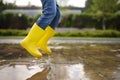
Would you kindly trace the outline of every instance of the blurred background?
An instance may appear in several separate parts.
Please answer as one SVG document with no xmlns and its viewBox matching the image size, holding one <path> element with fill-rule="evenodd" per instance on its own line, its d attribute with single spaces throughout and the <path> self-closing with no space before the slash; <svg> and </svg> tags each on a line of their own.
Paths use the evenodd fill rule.
<svg viewBox="0 0 120 80">
<path fill-rule="evenodd" d="M 59 5 L 60 5 L 62 17 L 60 23 L 57 28 L 58 34 L 55 35 L 57 36 L 61 36 L 84 37 L 120 37 L 120 21 L 119 23 L 120 15 L 120 0 L 97 0 L 57 0 Z M 41 2 L 38 0 L 32 1 L 34 0 L 0 0 L 0 36 L 25 36 L 28 32 L 25 30 L 29 30 L 34 22 L 38 19 L 41 14 L 42 11 L 41 6 Z M 64 33 L 67 32 L 68 34 Z M 16 31 L 13 31 L 14 30 Z M 98 33 L 100 34 L 97 34 Z"/>
</svg>

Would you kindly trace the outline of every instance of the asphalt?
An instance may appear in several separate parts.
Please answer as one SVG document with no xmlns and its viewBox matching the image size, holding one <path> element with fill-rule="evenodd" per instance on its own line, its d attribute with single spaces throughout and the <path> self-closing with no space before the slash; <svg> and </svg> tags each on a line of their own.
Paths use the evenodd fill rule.
<svg viewBox="0 0 120 80">
<path fill-rule="evenodd" d="M 49 40 L 49 43 L 53 43 L 51 44 L 58 43 L 69 43 L 74 44 L 77 43 L 75 44 L 82 43 L 94 43 L 107 44 L 120 44 L 120 38 L 53 38 Z M 4 43 L 13 44 L 19 44 L 20 42 L 23 38 L 0 38 L 0 43 Z"/>
</svg>

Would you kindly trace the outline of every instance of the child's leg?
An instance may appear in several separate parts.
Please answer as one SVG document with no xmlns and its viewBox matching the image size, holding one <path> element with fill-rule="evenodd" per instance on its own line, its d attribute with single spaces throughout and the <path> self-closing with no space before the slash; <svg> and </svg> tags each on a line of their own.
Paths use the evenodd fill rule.
<svg viewBox="0 0 120 80">
<path fill-rule="evenodd" d="M 53 20 L 56 15 L 56 0 L 41 0 L 43 12 L 42 11 L 43 14 L 41 16 L 36 22 L 42 29 L 45 29 L 49 24 L 50 26 L 50 24 Z"/>
<path fill-rule="evenodd" d="M 43 7 L 43 13 L 41 17 L 39 18 L 33 26 L 29 33 L 28 34 L 25 38 L 25 39 L 21 41 L 22 48 L 23 46 L 29 53 L 35 57 L 40 57 L 43 55 L 38 51 L 37 46 L 37 44 L 40 39 L 41 39 L 44 34 L 45 31 L 44 30 L 52 21 L 54 18 L 56 14 L 56 0 L 41 0 Z"/>
<path fill-rule="evenodd" d="M 59 7 L 60 6 L 56 5 L 57 6 L 57 10 L 56 15 L 53 20 L 49 26 L 53 29 L 55 29 L 58 25 L 60 21 L 60 16 L 61 16 L 60 12 Z"/>
<path fill-rule="evenodd" d="M 48 54 L 52 54 L 50 53 L 52 52 L 47 45 L 48 40 L 53 36 L 54 36 L 56 32 L 55 32 L 54 28 L 55 30 L 55 26 L 56 28 L 59 22 L 60 17 L 60 13 L 58 5 L 57 6 L 57 10 L 56 15 L 50 25 L 51 26 L 49 26 L 45 29 L 45 33 L 43 37 L 42 37 L 38 43 L 38 45 L 41 49 L 42 50 Z"/>
</svg>

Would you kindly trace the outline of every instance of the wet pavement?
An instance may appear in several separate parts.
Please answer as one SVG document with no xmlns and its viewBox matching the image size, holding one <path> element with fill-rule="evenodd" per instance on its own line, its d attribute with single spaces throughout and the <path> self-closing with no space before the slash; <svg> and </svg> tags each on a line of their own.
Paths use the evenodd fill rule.
<svg viewBox="0 0 120 80">
<path fill-rule="evenodd" d="M 77 61 L 75 59 L 71 61 L 63 58 L 63 57 L 59 55 L 54 58 L 54 60 L 52 56 L 51 56 L 40 59 L 31 58 L 27 58 L 9 59 L 4 59 L 0 60 L 0 80 L 33 80 L 120 80 L 120 66 L 118 65 L 117 69 L 113 69 L 113 64 L 107 68 L 102 64 L 100 64 L 100 66 L 97 65 L 98 64 L 103 62 L 96 62 L 95 60 L 96 65 L 95 65 L 92 63 L 86 62 L 86 61 L 81 59 Z M 56 60 L 56 58 L 59 58 L 59 59 Z M 83 61 L 80 61 L 81 60 Z"/>
<path fill-rule="evenodd" d="M 51 43 L 71 43 L 69 44 L 74 43 L 72 44 L 79 43 L 95 43 L 108 44 L 117 44 L 115 43 L 120 44 L 120 38 L 53 38 L 48 42 Z M 0 43 L 10 43 L 11 45 L 11 43 L 15 44 L 19 44 L 20 42 L 23 38 L 0 38 Z"/>
<path fill-rule="evenodd" d="M 0 39 L 0 80 L 46 80 L 120 80 L 120 47 L 119 42 L 120 42 L 119 38 L 117 39 L 100 39 L 96 38 L 92 39 L 90 38 L 86 39 L 74 38 L 76 39 L 67 38 L 61 39 L 57 38 L 51 39 L 49 43 L 51 44 L 50 47 L 52 49 L 53 53 L 51 56 L 43 55 L 44 56 L 40 59 L 36 59 L 30 56 L 29 56 L 24 55 L 29 53 L 25 52 L 26 51 L 17 44 L 23 39 L 11 39 L 4 38 Z M 10 43 L 8 44 L 2 44 L 4 43 Z"/>
</svg>

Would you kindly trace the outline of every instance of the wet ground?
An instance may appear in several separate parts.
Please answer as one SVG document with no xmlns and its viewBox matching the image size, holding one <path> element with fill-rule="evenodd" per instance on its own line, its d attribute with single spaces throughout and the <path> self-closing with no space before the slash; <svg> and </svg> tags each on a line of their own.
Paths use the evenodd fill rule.
<svg viewBox="0 0 120 80">
<path fill-rule="evenodd" d="M 16 44 L 0 44 L 0 80 L 44 80 L 120 80 L 120 45 L 118 44 L 112 43 L 114 44 L 109 44 L 89 43 L 79 43 L 75 44 L 65 43 L 60 43 L 58 44 L 51 44 L 49 45 L 53 52 L 54 53 L 50 56 L 46 55 L 43 51 L 43 57 L 40 59 L 36 59 L 30 56 L 20 45 Z"/>
<path fill-rule="evenodd" d="M 22 59 L 23 62 L 20 61 L 22 60 L 16 60 L 12 61 L 6 61 L 6 63 L 10 63 L 2 66 L 1 65 L 0 72 L 0 80 L 9 80 L 7 79 L 12 80 L 90 80 L 88 76 L 85 74 L 84 69 L 84 65 L 81 63 L 70 63 L 72 64 L 68 63 L 70 64 L 66 63 L 56 63 L 48 64 L 48 65 L 44 62 L 42 62 L 38 60 L 32 60 L 31 62 L 29 61 L 24 60 L 24 62 Z"/>
<path fill-rule="evenodd" d="M 80 43 L 94 43 L 107 44 L 120 44 L 120 38 L 53 38 L 48 42 L 54 44 L 58 43 L 56 44 L 63 43 L 67 43 L 71 44 L 71 43 L 75 44 Z M 21 43 L 19 42 L 24 38 L 0 38 L 0 43 L 5 43 L 10 44 L 8 43 L 12 44 L 10 43 L 15 44 Z"/>
</svg>

